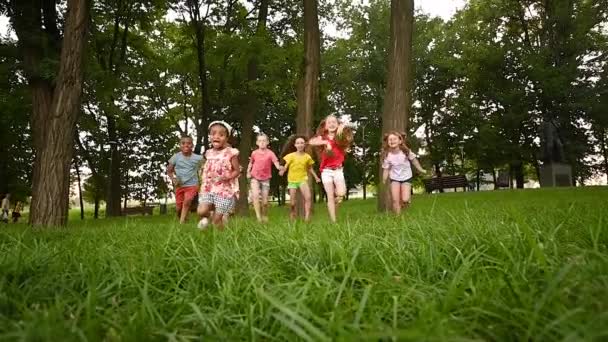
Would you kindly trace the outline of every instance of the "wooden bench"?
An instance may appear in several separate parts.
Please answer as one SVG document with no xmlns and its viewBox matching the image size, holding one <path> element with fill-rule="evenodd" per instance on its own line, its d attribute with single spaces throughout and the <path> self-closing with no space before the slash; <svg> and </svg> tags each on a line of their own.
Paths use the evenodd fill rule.
<svg viewBox="0 0 608 342">
<path fill-rule="evenodd" d="M 465 175 L 455 175 L 453 176 L 447 176 L 437 177 L 429 179 L 423 179 L 424 186 L 427 193 L 430 193 L 435 190 L 439 190 L 453 188 L 455 192 L 459 188 L 463 188 L 465 192 L 468 187 L 468 183 L 467 179 Z"/>
<path fill-rule="evenodd" d="M 154 207 L 152 206 L 142 206 L 138 207 L 131 207 L 125 208 L 121 211 L 123 216 L 134 215 L 142 214 L 143 215 L 152 215 Z"/>
</svg>

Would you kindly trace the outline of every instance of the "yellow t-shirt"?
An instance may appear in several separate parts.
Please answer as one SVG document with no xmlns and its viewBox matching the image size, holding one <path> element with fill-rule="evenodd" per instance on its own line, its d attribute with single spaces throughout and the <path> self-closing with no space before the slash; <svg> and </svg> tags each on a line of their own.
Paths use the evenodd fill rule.
<svg viewBox="0 0 608 342">
<path fill-rule="evenodd" d="M 287 155 L 283 158 L 286 162 L 286 168 L 288 168 L 288 182 L 292 183 L 306 181 L 308 178 L 308 171 L 309 167 L 313 165 L 314 161 L 310 155 L 306 153 L 299 154 L 298 152 L 294 152 Z"/>
</svg>

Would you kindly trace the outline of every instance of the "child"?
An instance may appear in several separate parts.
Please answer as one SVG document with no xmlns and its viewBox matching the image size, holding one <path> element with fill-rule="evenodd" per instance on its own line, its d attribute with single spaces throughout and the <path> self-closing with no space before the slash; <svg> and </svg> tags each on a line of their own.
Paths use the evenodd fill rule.
<svg viewBox="0 0 608 342">
<path fill-rule="evenodd" d="M 268 149 L 269 140 L 267 135 L 263 134 L 258 134 L 256 141 L 258 149 L 252 152 L 247 170 L 247 177 L 251 182 L 251 187 L 253 199 L 253 204 L 258 222 L 268 222 L 267 214 L 268 208 L 268 197 L 270 186 L 270 180 L 272 176 L 271 169 L 273 164 L 279 171 L 283 169 L 279 163 L 278 159 L 272 150 Z M 262 204 L 260 207 L 260 194 Z"/>
<path fill-rule="evenodd" d="M 290 198 L 290 207 L 291 205 L 290 217 L 292 220 L 296 218 L 296 201 L 297 190 L 301 190 L 300 191 L 304 200 L 305 215 L 304 219 L 307 223 L 310 218 L 311 208 L 312 204 L 311 191 L 308 185 L 308 172 L 312 175 L 317 183 L 321 181 L 312 168 L 314 162 L 311 156 L 304 151 L 306 146 L 306 138 L 303 136 L 296 135 L 290 137 L 284 148 L 282 155 L 287 165 L 278 172 L 282 177 L 288 169 L 288 186 Z"/>
<path fill-rule="evenodd" d="M 205 229 L 209 222 L 208 218 L 213 210 L 212 223 L 218 228 L 223 229 L 225 221 L 235 206 L 235 197 L 238 187 L 238 178 L 240 174 L 240 167 L 238 159 L 239 150 L 229 147 L 229 140 L 232 133 L 232 127 L 223 121 L 214 121 L 209 126 L 211 145 L 212 148 L 206 151 L 205 156 L 206 162 L 204 166 L 202 183 L 200 193 L 199 205 L 197 211 L 201 219 L 198 225 L 198 229 Z"/>
<path fill-rule="evenodd" d="M 199 184 L 198 171 L 203 161 L 203 157 L 197 154 L 193 153 L 193 140 L 190 136 L 185 136 L 180 139 L 180 152 L 172 156 L 168 163 L 167 174 L 171 179 L 175 189 L 176 199 L 176 207 L 177 215 L 180 220 L 180 224 L 184 224 L 187 220 L 187 216 L 192 202 L 198 192 Z"/>
<path fill-rule="evenodd" d="M 353 139 L 351 130 L 340 123 L 335 115 L 328 115 L 320 124 L 317 131 L 317 135 L 310 140 L 309 145 L 318 146 L 320 150 L 321 163 L 320 168 L 322 182 L 327 195 L 327 204 L 330 218 L 332 222 L 336 223 L 336 204 L 340 204 L 346 193 L 346 185 L 343 170 L 343 164 L 345 156 Z"/>
<path fill-rule="evenodd" d="M 421 174 L 426 174 L 426 170 L 423 169 L 417 159 L 415 154 L 409 149 L 405 143 L 405 133 L 393 132 L 386 133 L 383 139 L 383 147 L 382 154 L 383 182 L 385 185 L 390 178 L 390 190 L 392 201 L 392 207 L 395 214 L 400 214 L 402 206 L 409 204 L 411 194 L 412 164 Z"/>
<path fill-rule="evenodd" d="M 2 199 L 1 206 L 1 210 L 2 210 L 0 218 L 1 221 L 7 223 L 9 222 L 9 218 L 10 200 L 10 194 L 6 194 L 6 196 Z"/>
<path fill-rule="evenodd" d="M 17 223 L 19 219 L 21 216 L 21 212 L 23 209 L 23 204 L 21 201 L 17 201 L 17 203 L 14 208 L 12 214 L 12 219 L 13 223 Z"/>
</svg>

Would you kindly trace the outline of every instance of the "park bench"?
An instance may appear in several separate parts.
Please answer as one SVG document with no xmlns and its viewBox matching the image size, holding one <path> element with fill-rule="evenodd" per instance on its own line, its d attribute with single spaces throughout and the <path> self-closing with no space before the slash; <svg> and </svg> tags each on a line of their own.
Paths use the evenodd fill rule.
<svg viewBox="0 0 608 342">
<path fill-rule="evenodd" d="M 131 207 L 125 208 L 121 211 L 123 216 L 134 215 L 142 214 L 143 215 L 152 215 L 154 207 L 152 206 L 142 206 L 138 207 Z"/>
<path fill-rule="evenodd" d="M 465 175 L 455 175 L 453 176 L 448 176 L 436 177 L 429 179 L 423 179 L 424 186 L 427 193 L 430 193 L 435 190 L 449 189 L 452 188 L 457 192 L 457 188 L 463 188 L 465 192 L 469 184 Z"/>
</svg>

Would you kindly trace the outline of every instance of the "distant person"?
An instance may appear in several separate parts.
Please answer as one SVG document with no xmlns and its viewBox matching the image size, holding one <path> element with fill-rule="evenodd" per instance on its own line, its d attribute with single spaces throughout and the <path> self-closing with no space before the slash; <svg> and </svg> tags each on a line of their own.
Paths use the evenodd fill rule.
<svg viewBox="0 0 608 342">
<path fill-rule="evenodd" d="M 412 187 L 411 182 L 413 177 L 412 168 L 412 164 L 421 174 L 426 174 L 426 170 L 423 169 L 418 161 L 416 156 L 405 143 L 405 134 L 392 131 L 386 134 L 383 139 L 383 147 L 381 156 L 383 172 L 382 179 L 385 185 L 390 179 L 390 190 L 392 201 L 392 206 L 394 214 L 400 214 L 402 207 L 409 205 L 411 198 Z"/>
<path fill-rule="evenodd" d="M 191 137 L 185 136 L 180 139 L 180 151 L 172 156 L 168 163 L 167 173 L 172 181 L 175 190 L 176 198 L 176 212 L 181 224 L 186 223 L 188 214 L 193 200 L 198 195 L 199 183 L 198 171 L 203 163 L 203 156 L 193 153 L 193 141 Z"/>
<path fill-rule="evenodd" d="M 9 218 L 10 200 L 10 194 L 6 194 L 6 195 L 2 201 L 1 204 L 2 214 L 1 212 L 0 218 L 2 222 L 7 223 L 9 222 Z"/>
<path fill-rule="evenodd" d="M 12 219 L 13 223 L 17 223 L 19 219 L 21 216 L 21 212 L 23 209 L 23 204 L 21 201 L 17 201 L 17 203 L 14 208 L 12 214 Z"/>
<path fill-rule="evenodd" d="M 247 170 L 247 178 L 250 179 L 252 200 L 258 222 L 268 222 L 268 199 L 270 187 L 270 180 L 272 176 L 272 165 L 274 165 L 279 171 L 283 169 L 277 157 L 273 151 L 268 148 L 269 140 L 268 136 L 264 134 L 258 134 L 256 141 L 258 148 L 251 153 L 250 161 Z"/>
</svg>

